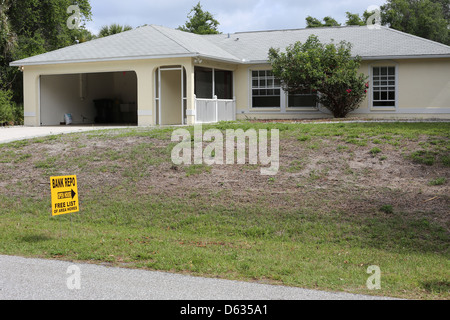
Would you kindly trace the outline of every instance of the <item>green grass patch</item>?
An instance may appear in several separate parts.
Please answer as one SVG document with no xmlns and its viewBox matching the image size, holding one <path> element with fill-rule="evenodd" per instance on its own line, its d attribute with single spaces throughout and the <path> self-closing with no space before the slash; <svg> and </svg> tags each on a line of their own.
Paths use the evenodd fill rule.
<svg viewBox="0 0 450 320">
<path fill-rule="evenodd" d="M 428 184 L 432 186 L 436 186 L 445 184 L 446 182 L 446 178 L 444 177 L 441 177 L 431 180 Z"/>
<path fill-rule="evenodd" d="M 415 151 L 411 153 L 409 157 L 413 162 L 426 165 L 431 166 L 435 163 L 436 157 L 436 153 L 431 151 L 425 150 L 418 150 L 420 151 Z"/>
<path fill-rule="evenodd" d="M 433 186 L 446 182 L 442 172 L 449 159 L 450 123 L 393 123 L 281 124 L 244 121 L 203 126 L 203 129 L 279 129 L 282 143 L 288 143 L 280 152 L 287 160 L 281 165 L 280 175 L 262 178 L 256 165 L 237 166 L 231 175 L 224 174 L 214 181 L 213 166 L 201 165 L 172 165 L 170 157 L 174 144 L 170 141 L 173 128 L 139 128 L 83 133 L 0 145 L 0 178 L 3 183 L 0 198 L 0 254 L 103 263 L 126 267 L 187 273 L 195 275 L 280 284 L 316 289 L 423 299 L 448 299 L 449 234 L 430 209 L 405 209 L 394 201 L 400 193 L 389 186 L 364 188 L 370 173 L 364 161 L 382 152 L 381 161 L 392 157 L 394 165 L 417 163 L 428 164 L 430 157 Z M 81 212 L 70 216 L 50 217 L 49 174 L 78 174 Z M 367 268 L 372 265 L 380 266 L 382 274 L 382 290 L 371 291 L 366 288 Z M 443 195 L 429 202 L 437 208 L 448 203 L 448 198 Z M 48 149 L 62 145 L 61 155 L 53 156 Z M 189 187 L 181 185 L 187 181 L 195 182 Z M 21 177 L 20 165 L 27 168 Z M 239 193 L 233 188 L 242 185 Z M 192 134 L 194 127 L 186 127 Z"/>
<path fill-rule="evenodd" d="M 376 147 L 372 148 L 369 152 L 373 155 L 371 156 L 374 156 L 382 152 L 382 150 L 380 148 Z"/>
<path fill-rule="evenodd" d="M 186 176 L 188 177 L 194 175 L 198 175 L 204 173 L 210 173 L 211 171 L 211 167 L 204 164 L 194 164 L 185 167 Z"/>
</svg>

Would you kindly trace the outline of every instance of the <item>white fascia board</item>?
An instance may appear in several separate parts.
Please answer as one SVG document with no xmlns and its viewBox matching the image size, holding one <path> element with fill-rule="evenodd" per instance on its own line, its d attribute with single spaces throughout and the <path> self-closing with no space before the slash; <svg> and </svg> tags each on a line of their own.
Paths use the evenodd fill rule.
<svg viewBox="0 0 450 320">
<path fill-rule="evenodd" d="M 56 61 L 34 62 L 27 62 L 15 61 L 10 63 L 10 66 L 15 67 L 25 66 L 44 65 L 66 64 L 77 63 L 84 63 L 101 62 L 120 61 L 143 60 L 157 59 L 180 58 L 200 58 L 220 62 L 239 64 L 240 60 L 236 59 L 213 57 L 215 56 L 201 55 L 198 53 L 190 53 L 186 54 L 163 55 L 147 56 L 142 56 L 120 57 L 116 58 L 114 57 L 110 58 L 90 59 L 70 60 Z"/>
<path fill-rule="evenodd" d="M 393 56 L 395 55 L 387 56 L 364 56 L 360 58 L 363 60 L 385 60 L 406 59 L 423 59 L 444 58 L 450 58 L 450 54 L 438 54 L 434 55 L 403 55 Z M 262 64 L 270 64 L 269 60 L 241 60 L 240 63 L 243 64 L 255 65 Z"/>
<path fill-rule="evenodd" d="M 198 54 L 195 57 L 203 59 L 208 60 L 219 62 L 231 63 L 236 64 L 241 64 L 244 63 L 240 60 L 236 58 L 237 59 L 225 58 L 220 58 L 213 56 L 204 55 L 200 54 Z"/>
<path fill-rule="evenodd" d="M 361 57 L 362 60 L 385 60 L 406 59 L 422 59 L 443 58 L 450 58 L 450 54 L 438 54 L 434 55 L 409 55 L 389 56 L 369 56 Z"/>
<path fill-rule="evenodd" d="M 199 55 L 190 53 L 188 54 L 161 55 L 147 56 L 141 56 L 119 57 L 104 58 L 94 59 L 89 59 L 69 60 L 55 61 L 33 62 L 21 62 L 21 60 L 12 62 L 11 61 L 10 66 L 15 67 L 25 66 L 44 65 L 66 64 L 77 63 L 105 62 L 116 61 L 120 61 L 143 60 L 157 59 L 174 58 L 190 58 L 196 57 Z"/>
</svg>

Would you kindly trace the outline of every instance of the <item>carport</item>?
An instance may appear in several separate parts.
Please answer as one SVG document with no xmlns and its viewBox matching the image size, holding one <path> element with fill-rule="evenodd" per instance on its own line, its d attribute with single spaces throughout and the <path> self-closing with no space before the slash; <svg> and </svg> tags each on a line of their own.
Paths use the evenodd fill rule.
<svg viewBox="0 0 450 320">
<path fill-rule="evenodd" d="M 134 71 L 118 71 L 113 72 L 43 75 L 39 75 L 39 95 L 40 125 L 49 126 L 65 124 L 65 115 L 70 113 L 73 125 L 89 125 L 93 124 L 106 125 L 137 125 L 138 118 L 137 76 Z"/>
</svg>

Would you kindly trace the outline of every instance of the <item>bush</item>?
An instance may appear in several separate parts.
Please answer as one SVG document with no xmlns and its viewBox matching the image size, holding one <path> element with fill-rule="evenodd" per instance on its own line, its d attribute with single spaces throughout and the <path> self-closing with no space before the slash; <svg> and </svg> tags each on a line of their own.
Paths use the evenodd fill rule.
<svg viewBox="0 0 450 320">
<path fill-rule="evenodd" d="M 2 125 L 6 123 L 14 122 L 14 114 L 13 107 L 11 102 L 12 94 L 10 90 L 6 91 L 0 90 L 0 124 Z"/>
<path fill-rule="evenodd" d="M 322 44 L 316 35 L 311 35 L 305 43 L 298 42 L 286 48 L 286 52 L 282 52 L 278 49 L 273 48 L 269 49 L 269 58 L 275 77 L 281 80 L 283 89 L 291 93 L 302 93 L 310 91 L 317 93 L 316 101 L 326 108 L 337 118 L 343 118 L 350 112 L 358 108 L 365 97 L 369 86 L 368 77 L 363 74 L 359 74 L 359 69 L 361 62 L 361 57 L 352 57 L 350 43 L 343 41 L 338 44 L 333 43 Z"/>
<path fill-rule="evenodd" d="M 23 104 L 18 104 L 12 101 L 11 102 L 12 96 L 12 92 L 8 90 L 9 91 L 0 90 L 0 125 L 11 125 L 9 124 L 23 125 L 24 121 L 24 109 Z"/>
<path fill-rule="evenodd" d="M 18 104 L 14 102 L 12 102 L 12 108 L 14 120 L 14 123 L 17 125 L 23 125 L 24 123 L 24 108 L 23 104 Z"/>
</svg>

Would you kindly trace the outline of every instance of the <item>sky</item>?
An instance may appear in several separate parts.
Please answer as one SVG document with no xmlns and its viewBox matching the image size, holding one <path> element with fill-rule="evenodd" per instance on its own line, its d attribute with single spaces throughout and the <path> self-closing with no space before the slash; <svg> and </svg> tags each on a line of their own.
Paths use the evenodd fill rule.
<svg viewBox="0 0 450 320">
<path fill-rule="evenodd" d="M 223 33 L 233 33 L 237 32 L 302 28 L 306 27 L 305 19 L 308 15 L 320 19 L 330 15 L 340 23 L 344 24 L 346 19 L 345 12 L 349 12 L 361 14 L 372 5 L 379 6 L 384 4 L 387 0 L 316 0 L 312 1 L 298 0 L 229 0 L 225 1 L 213 0 L 201 0 L 203 11 L 209 11 L 220 24 L 218 30 Z M 188 15 L 192 8 L 197 4 L 199 0 L 91 0 L 93 19 L 85 25 L 92 33 L 97 34 L 102 26 L 116 23 L 129 25 L 133 28 L 147 24 L 152 24 L 175 28 L 185 24 Z"/>
</svg>

